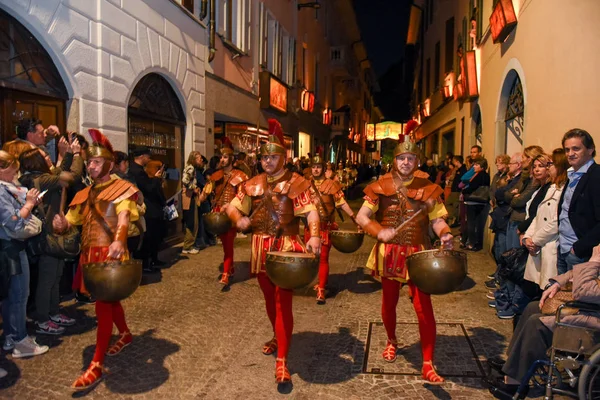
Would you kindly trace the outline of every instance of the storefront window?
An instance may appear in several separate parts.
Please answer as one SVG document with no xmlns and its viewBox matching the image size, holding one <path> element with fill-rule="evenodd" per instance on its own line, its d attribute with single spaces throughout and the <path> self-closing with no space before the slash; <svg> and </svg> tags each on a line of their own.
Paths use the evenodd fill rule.
<svg viewBox="0 0 600 400">
<path fill-rule="evenodd" d="M 159 160 L 165 164 L 166 177 L 164 191 L 167 200 L 177 195 L 181 189 L 181 175 L 184 165 L 184 139 L 185 119 L 181 105 L 175 93 L 168 82 L 158 74 L 152 73 L 141 79 L 134 89 L 129 102 L 129 127 L 128 136 L 129 146 L 147 146 L 150 150 L 152 159 Z M 182 230 L 181 220 L 177 219 L 168 224 L 168 240 L 180 234 Z"/>
</svg>

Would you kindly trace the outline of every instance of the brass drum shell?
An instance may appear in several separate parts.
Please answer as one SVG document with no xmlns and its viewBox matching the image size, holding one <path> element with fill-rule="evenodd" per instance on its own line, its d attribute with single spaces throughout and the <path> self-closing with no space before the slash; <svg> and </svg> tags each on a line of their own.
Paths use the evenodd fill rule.
<svg viewBox="0 0 600 400">
<path fill-rule="evenodd" d="M 319 265 L 319 258 L 315 256 L 310 257 L 306 257 L 306 253 L 296 253 L 305 255 L 302 257 L 294 256 L 295 253 L 288 253 L 284 255 L 280 252 L 275 252 L 271 253 L 267 253 L 265 266 L 267 275 L 275 285 L 285 289 L 299 289 L 307 286 L 315 279 L 318 273 Z"/>
<path fill-rule="evenodd" d="M 232 223 L 229 217 L 225 213 L 221 212 L 212 212 L 204 214 L 204 223 L 208 231 L 214 235 L 219 236 L 228 232 L 232 228 Z"/>
<path fill-rule="evenodd" d="M 138 287 L 142 278 L 142 261 L 133 259 L 125 261 L 111 261 L 85 264 L 83 267 L 83 275 L 85 286 L 94 297 L 98 300 L 108 302 L 114 302 L 123 300 L 132 295 Z"/>
<path fill-rule="evenodd" d="M 413 254 L 406 259 L 407 266 L 410 280 L 422 291 L 429 294 L 447 294 L 452 292 L 460 287 L 467 275 L 467 255 L 463 252 L 453 250 L 441 249 L 421 251 Z"/>
<path fill-rule="evenodd" d="M 334 248 L 343 253 L 352 253 L 358 250 L 362 245 L 364 238 L 364 232 L 360 232 L 344 230 L 335 230 L 329 232 L 330 236 L 330 240 Z"/>
</svg>

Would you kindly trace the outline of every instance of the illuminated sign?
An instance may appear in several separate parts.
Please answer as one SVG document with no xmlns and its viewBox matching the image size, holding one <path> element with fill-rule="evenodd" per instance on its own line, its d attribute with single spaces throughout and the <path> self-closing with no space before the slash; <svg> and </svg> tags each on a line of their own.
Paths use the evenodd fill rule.
<svg viewBox="0 0 600 400">
<path fill-rule="evenodd" d="M 267 71 L 260 72 L 260 102 L 261 108 L 271 108 L 283 113 L 287 113 L 288 93 L 288 89 L 287 86 L 274 77 Z"/>
<path fill-rule="evenodd" d="M 375 141 L 375 124 L 374 124 L 370 123 L 372 124 L 367 124 L 366 129 L 366 140 L 369 141 Z"/>
<path fill-rule="evenodd" d="M 301 102 L 301 106 L 302 110 L 309 112 L 313 112 L 315 99 L 314 93 L 307 90 L 303 90 L 302 95 Z"/>
<path fill-rule="evenodd" d="M 513 30 L 517 23 L 516 14 L 513 5 L 512 0 L 499 0 L 496 4 L 489 20 L 490 22 L 490 29 L 492 37 L 494 43 L 500 43 L 504 41 Z"/>
<path fill-rule="evenodd" d="M 466 84 L 465 87 L 466 96 L 470 99 L 476 98 L 479 95 L 478 90 L 477 73 L 476 60 L 476 56 L 475 51 L 466 51 L 464 61 L 465 73 L 466 75 L 464 79 Z"/>
<path fill-rule="evenodd" d="M 389 121 L 376 124 L 367 124 L 366 129 L 366 140 L 371 141 L 389 139 L 397 140 L 403 136 L 403 124 L 395 122 Z"/>
</svg>

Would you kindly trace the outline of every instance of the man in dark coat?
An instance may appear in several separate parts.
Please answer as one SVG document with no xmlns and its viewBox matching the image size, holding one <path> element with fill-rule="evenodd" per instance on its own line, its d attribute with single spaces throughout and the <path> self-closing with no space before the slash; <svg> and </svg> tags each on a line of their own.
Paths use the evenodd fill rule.
<svg viewBox="0 0 600 400">
<path fill-rule="evenodd" d="M 145 170 L 145 167 L 151 159 L 150 156 L 150 150 L 144 146 L 141 146 L 131 149 L 131 156 L 133 160 L 130 164 L 128 174 L 128 180 L 135 183 L 144 196 L 144 202 L 146 206 L 146 233 L 139 254 L 135 257 L 143 260 L 143 268 L 145 272 L 154 272 L 157 267 L 165 264 L 158 259 L 158 252 L 166 230 L 166 224 L 163 210 L 166 204 L 166 199 L 162 187 L 163 180 L 162 177 L 163 168 L 159 169 L 154 177 L 149 177 Z"/>
</svg>

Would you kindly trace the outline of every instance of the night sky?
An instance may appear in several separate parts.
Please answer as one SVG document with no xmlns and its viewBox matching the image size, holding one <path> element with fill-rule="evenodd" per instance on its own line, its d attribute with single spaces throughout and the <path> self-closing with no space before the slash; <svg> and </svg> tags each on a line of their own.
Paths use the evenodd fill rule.
<svg viewBox="0 0 600 400">
<path fill-rule="evenodd" d="M 382 76 L 392 65 L 401 59 L 403 55 L 411 0 L 354 0 L 354 4 L 362 37 L 368 52 L 368 56 L 374 66 L 375 71 L 378 77 Z"/>
</svg>

